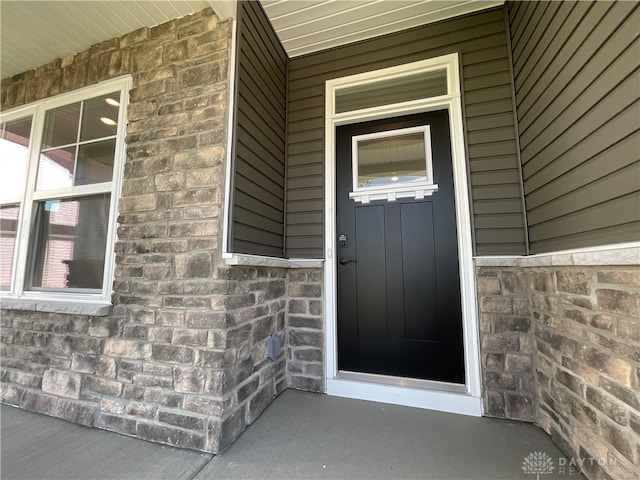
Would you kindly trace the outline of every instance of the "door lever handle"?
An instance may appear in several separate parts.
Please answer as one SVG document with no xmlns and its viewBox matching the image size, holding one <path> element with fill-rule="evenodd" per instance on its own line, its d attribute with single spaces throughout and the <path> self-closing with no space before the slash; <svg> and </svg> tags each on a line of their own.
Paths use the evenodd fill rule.
<svg viewBox="0 0 640 480">
<path fill-rule="evenodd" d="M 347 257 L 341 257 L 339 260 L 340 265 L 345 265 L 349 263 L 357 263 L 356 260 L 345 258 Z"/>
</svg>

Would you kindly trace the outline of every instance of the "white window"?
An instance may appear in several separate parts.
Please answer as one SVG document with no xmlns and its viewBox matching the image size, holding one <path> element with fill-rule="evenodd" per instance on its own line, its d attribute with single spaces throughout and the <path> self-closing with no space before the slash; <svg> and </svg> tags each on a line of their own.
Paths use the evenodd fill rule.
<svg viewBox="0 0 640 480">
<path fill-rule="evenodd" d="M 353 191 L 348 195 L 357 202 L 368 203 L 372 200 L 381 200 L 394 201 L 398 198 L 413 198 L 420 199 L 437 191 L 438 187 L 433 181 L 430 127 L 426 125 L 417 127 L 386 131 L 356 136 L 352 136 L 352 157 Z"/>
<path fill-rule="evenodd" d="M 130 78 L 120 78 L 3 113 L 0 117 L 0 291 L 4 307 L 86 313 L 103 313 L 110 302 L 113 279 L 117 208 L 125 154 L 126 112 Z"/>
</svg>

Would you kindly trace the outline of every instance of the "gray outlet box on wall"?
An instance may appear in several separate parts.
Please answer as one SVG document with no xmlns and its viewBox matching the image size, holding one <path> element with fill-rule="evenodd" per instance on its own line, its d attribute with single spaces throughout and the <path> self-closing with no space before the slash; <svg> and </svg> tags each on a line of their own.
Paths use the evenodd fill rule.
<svg viewBox="0 0 640 480">
<path fill-rule="evenodd" d="M 268 337 L 266 341 L 266 349 L 267 357 L 271 359 L 277 358 L 280 354 L 281 350 L 281 346 L 279 336 L 275 333 L 274 333 Z"/>
</svg>

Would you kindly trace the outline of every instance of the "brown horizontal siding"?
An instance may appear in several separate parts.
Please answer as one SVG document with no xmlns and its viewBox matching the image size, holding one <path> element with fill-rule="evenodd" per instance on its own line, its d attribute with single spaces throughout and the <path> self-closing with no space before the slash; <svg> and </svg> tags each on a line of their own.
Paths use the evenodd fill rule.
<svg viewBox="0 0 640 480">
<path fill-rule="evenodd" d="M 508 3 L 513 48 L 515 85 L 525 193 L 532 253 L 640 240 L 640 97 L 639 40 L 640 10 L 638 2 L 532 2 L 526 9 L 515 3 Z"/>
<path fill-rule="evenodd" d="M 286 252 L 291 257 L 323 257 L 323 204 L 321 200 L 324 184 L 324 84 L 326 80 L 459 52 L 461 61 L 472 199 L 477 227 L 475 233 L 476 253 L 481 254 L 525 254 L 524 225 L 516 148 L 511 80 L 503 9 L 489 11 L 425 26 L 293 59 L 289 61 L 287 213 Z M 494 202 L 490 208 L 485 208 L 489 202 Z"/>
<path fill-rule="evenodd" d="M 237 73 L 235 158 L 234 169 L 233 207 L 231 226 L 231 250 L 236 253 L 243 253 L 276 256 L 284 256 L 286 116 L 286 91 L 287 57 L 258 2 L 241 2 L 239 12 L 238 68 Z"/>
</svg>

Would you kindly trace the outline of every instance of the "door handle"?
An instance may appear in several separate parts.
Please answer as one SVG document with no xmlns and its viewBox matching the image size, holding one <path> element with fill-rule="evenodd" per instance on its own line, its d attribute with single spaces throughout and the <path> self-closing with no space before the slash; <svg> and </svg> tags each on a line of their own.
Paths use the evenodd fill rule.
<svg viewBox="0 0 640 480">
<path fill-rule="evenodd" d="M 356 263 L 356 260 L 345 258 L 347 257 L 341 257 L 339 260 L 340 265 L 345 265 L 349 263 Z"/>
</svg>

